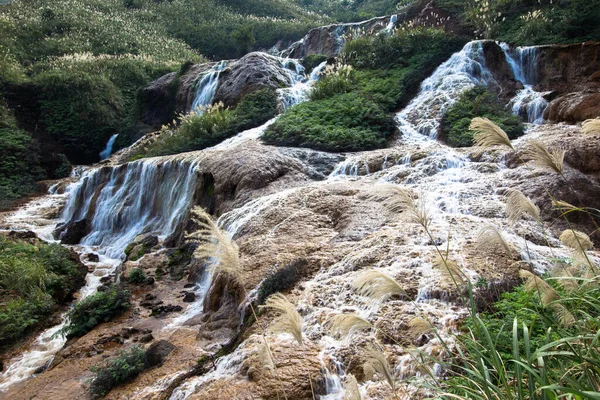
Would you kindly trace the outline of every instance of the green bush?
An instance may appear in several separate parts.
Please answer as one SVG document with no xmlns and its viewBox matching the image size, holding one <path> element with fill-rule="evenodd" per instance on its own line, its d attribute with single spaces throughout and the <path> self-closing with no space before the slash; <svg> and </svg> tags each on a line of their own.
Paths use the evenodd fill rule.
<svg viewBox="0 0 600 400">
<path fill-rule="evenodd" d="M 250 93 L 243 98 L 235 109 L 227 109 L 218 104 L 207 108 L 200 116 L 195 111 L 181 117 L 178 126 L 172 126 L 164 127 L 157 141 L 153 143 L 143 156 L 154 156 L 180 153 L 187 151 L 200 150 L 217 144 L 225 139 L 245 130 L 258 126 L 266 122 L 277 114 L 277 96 L 274 90 L 265 89 Z"/>
<path fill-rule="evenodd" d="M 393 118 L 387 114 L 376 104 L 353 93 L 346 93 L 322 100 L 306 102 L 295 106 L 288 110 L 277 122 L 272 125 L 262 137 L 265 143 L 284 146 L 306 147 L 318 150 L 329 151 L 356 151 L 367 150 L 384 147 L 389 136 L 395 132 L 395 124 Z"/>
<path fill-rule="evenodd" d="M 291 289 L 298 281 L 302 275 L 301 269 L 305 267 L 308 263 L 303 259 L 299 259 L 279 269 L 268 276 L 264 279 L 259 288 L 257 293 L 258 297 L 258 303 L 262 305 L 270 295 L 275 293 Z"/>
<path fill-rule="evenodd" d="M 91 382 L 89 390 L 93 398 L 97 398 L 102 397 L 108 393 L 113 387 L 126 383 L 132 380 L 143 371 L 148 368 L 146 353 L 138 344 L 127 351 L 122 351 L 118 357 L 112 359 L 103 367 L 94 367 L 90 369 L 97 375 Z"/>
<path fill-rule="evenodd" d="M 310 93 L 310 100 L 319 100 L 331 97 L 337 94 L 342 94 L 350 92 L 352 90 L 352 86 L 355 80 L 351 66 L 339 66 L 335 72 L 329 72 L 318 81 L 314 85 Z"/>
<path fill-rule="evenodd" d="M 127 282 L 131 284 L 141 284 L 145 282 L 147 278 L 147 276 L 143 269 L 139 268 L 133 268 L 127 278 Z"/>
<path fill-rule="evenodd" d="M 473 117 L 483 117 L 488 118 L 505 130 L 510 139 L 514 139 L 524 134 L 524 127 L 520 119 L 512 114 L 506 107 L 504 103 L 492 92 L 483 87 L 475 87 L 462 93 L 458 100 L 444 115 L 440 124 L 440 138 L 444 140 L 449 145 L 455 147 L 467 147 L 472 145 L 473 132 L 468 129 Z"/>
<path fill-rule="evenodd" d="M 76 264 L 71 258 L 69 250 L 55 244 L 48 245 L 40 242 L 33 245 L 28 243 L 10 240 L 0 237 L 0 342 L 2 346 L 9 345 L 22 338 L 33 329 L 46 320 L 56 309 L 58 304 L 63 304 L 71 300 L 72 294 L 84 284 L 84 279 L 87 271 Z"/>
<path fill-rule="evenodd" d="M 67 317 L 68 322 L 60 332 L 67 337 L 79 337 L 84 335 L 100 323 L 108 321 L 120 315 L 130 307 L 130 300 L 131 294 L 127 291 L 115 285 L 114 285 L 104 291 L 101 291 L 86 298 L 76 304 L 73 309 L 68 312 Z"/>
<path fill-rule="evenodd" d="M 328 59 L 328 56 L 321 54 L 313 54 L 306 56 L 301 62 L 303 67 L 304 67 L 306 72 L 308 73 L 312 72 L 313 69 Z"/>
</svg>

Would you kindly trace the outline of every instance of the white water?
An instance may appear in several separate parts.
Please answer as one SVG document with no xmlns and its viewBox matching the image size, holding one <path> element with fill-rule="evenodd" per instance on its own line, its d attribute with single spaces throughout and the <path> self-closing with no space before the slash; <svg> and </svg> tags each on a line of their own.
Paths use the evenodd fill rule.
<svg viewBox="0 0 600 400">
<path fill-rule="evenodd" d="M 537 92 L 532 88 L 537 82 L 537 63 L 539 56 L 539 49 L 536 47 L 523 47 L 511 48 L 504 42 L 499 44 L 503 51 L 516 79 L 522 83 L 524 88 L 518 92 L 514 99 L 509 104 L 512 110 L 513 114 L 521 116 L 527 123 L 542 124 L 544 112 L 549 103 L 543 97 L 543 93 Z"/>
<path fill-rule="evenodd" d="M 383 31 L 388 34 L 392 34 L 395 27 L 396 23 L 398 20 L 398 16 L 397 14 L 390 16 L 390 20 L 388 24 Z"/>
<path fill-rule="evenodd" d="M 282 64 L 288 73 L 289 78 L 292 83 L 292 87 L 277 89 L 278 95 L 284 110 L 295 105 L 308 100 L 308 95 L 315 81 L 319 79 L 321 73 L 326 66 L 327 62 L 325 61 L 314 68 L 310 75 L 306 77 L 304 67 L 300 64 L 298 60 L 290 59 L 283 59 Z"/>
<path fill-rule="evenodd" d="M 212 104 L 217 90 L 220 73 L 226 68 L 227 64 L 225 61 L 221 61 L 213 66 L 210 70 L 205 73 L 197 84 L 196 95 L 192 105 L 192 110 L 195 110 L 198 114 L 202 114 L 204 112 L 204 108 Z"/>
<path fill-rule="evenodd" d="M 104 150 L 99 154 L 101 160 L 107 159 L 111 156 L 113 147 L 116 140 L 119 135 L 120 134 L 115 134 L 111 136 L 111 137 L 108 141 L 106 146 Z"/>
</svg>

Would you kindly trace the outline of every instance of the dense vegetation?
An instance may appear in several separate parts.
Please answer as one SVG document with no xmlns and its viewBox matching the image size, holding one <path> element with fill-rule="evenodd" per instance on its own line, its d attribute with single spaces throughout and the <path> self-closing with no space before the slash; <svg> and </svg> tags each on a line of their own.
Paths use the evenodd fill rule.
<svg viewBox="0 0 600 400">
<path fill-rule="evenodd" d="M 436 29 L 416 28 L 408 30 L 399 30 L 392 35 L 383 34 L 371 37 L 360 37 L 348 42 L 340 58 L 345 64 L 329 67 L 324 76 L 315 85 L 310 96 L 312 101 L 294 106 L 268 129 L 263 138 L 266 143 L 280 145 L 306 147 L 328 151 L 356 151 L 373 149 L 385 146 L 386 140 L 395 130 L 395 124 L 390 114 L 409 101 L 417 92 L 420 84 L 434 69 L 464 44 L 465 40 Z"/>
<path fill-rule="evenodd" d="M 130 300 L 131 294 L 117 285 L 113 285 L 90 296 L 78 302 L 73 309 L 68 312 L 67 317 L 68 322 L 62 330 L 61 333 L 68 337 L 78 337 L 84 335 L 100 323 L 109 321 L 115 317 L 119 316 L 130 307 Z"/>
<path fill-rule="evenodd" d="M 461 94 L 457 102 L 446 112 L 442 118 L 440 126 L 440 138 L 445 141 L 448 145 L 455 147 L 467 147 L 472 145 L 473 133 L 469 128 L 472 119 L 477 116 L 488 118 L 502 128 L 507 134 L 510 139 L 514 139 L 524 134 L 524 127 L 519 117 L 513 115 L 503 102 L 499 99 L 497 95 L 483 87 L 476 87 Z"/>
<path fill-rule="evenodd" d="M 274 90 L 264 89 L 247 94 L 234 109 L 224 108 L 222 104 L 210 106 L 203 110 L 196 110 L 186 115 L 181 115 L 178 124 L 163 127 L 158 139 L 134 158 L 172 154 L 203 149 L 217 144 L 225 139 L 245 130 L 258 126 L 266 122 L 277 114 L 277 96 Z"/>
<path fill-rule="evenodd" d="M 90 385 L 89 391 L 93 398 L 97 398 L 102 397 L 108 393 L 113 387 L 123 384 L 132 380 L 143 371 L 148 368 L 146 353 L 140 346 L 136 345 L 126 351 L 123 351 L 116 357 L 108 361 L 104 366 L 91 368 L 96 375 Z"/>
<path fill-rule="evenodd" d="M 44 323 L 59 307 L 71 300 L 72 294 L 84 284 L 84 279 L 87 269 L 79 265 L 71 259 L 70 251 L 56 244 L 44 244 L 40 242 L 33 244 L 23 241 L 8 239 L 0 235 L 0 343 L 5 347 L 17 341 Z"/>
</svg>

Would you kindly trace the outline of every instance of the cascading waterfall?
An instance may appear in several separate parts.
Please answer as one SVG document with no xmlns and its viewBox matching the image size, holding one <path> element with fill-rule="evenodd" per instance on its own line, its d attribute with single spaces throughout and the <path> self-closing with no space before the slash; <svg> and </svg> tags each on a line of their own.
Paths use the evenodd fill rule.
<svg viewBox="0 0 600 400">
<path fill-rule="evenodd" d="M 539 48 L 535 47 L 523 47 L 511 48 L 507 43 L 499 43 L 511 68 L 516 80 L 520 81 L 524 86 L 511 101 L 509 105 L 511 107 L 513 114 L 521 116 L 527 123 L 539 124 L 543 123 L 543 118 L 544 112 L 548 105 L 548 101 L 544 99 L 544 93 L 536 92 L 533 88 L 537 81 L 537 63 L 539 56 Z"/>
<path fill-rule="evenodd" d="M 278 89 L 277 91 L 284 110 L 295 105 L 308 100 L 308 94 L 314 82 L 318 80 L 323 70 L 327 65 L 326 61 L 316 66 L 308 77 L 305 74 L 305 69 L 298 60 L 285 58 L 281 60 L 282 65 L 288 73 L 289 78 L 292 83 L 292 87 Z"/>
<path fill-rule="evenodd" d="M 495 81 L 491 73 L 486 66 L 482 41 L 473 41 L 466 44 L 462 50 L 452 55 L 451 58 L 438 67 L 431 76 L 422 82 L 419 94 L 410 103 L 406 108 L 397 114 L 397 119 L 400 124 L 400 128 L 403 134 L 416 133 L 434 138 L 437 136 L 440 118 L 449 107 L 456 102 L 461 93 L 477 85 L 486 86 Z"/>
<path fill-rule="evenodd" d="M 387 33 L 388 34 L 392 34 L 396 24 L 398 20 L 398 16 L 399 15 L 395 14 L 390 17 L 390 20 L 388 24 L 384 29 L 383 32 Z"/>
<path fill-rule="evenodd" d="M 195 110 L 198 114 L 202 114 L 204 108 L 212 104 L 217 90 L 220 73 L 225 69 L 227 65 L 226 61 L 221 61 L 212 67 L 209 71 L 205 73 L 197 84 L 196 95 L 192 105 L 192 110 Z"/>
<path fill-rule="evenodd" d="M 119 134 L 114 134 L 109 139 L 105 148 L 99 155 L 101 160 L 105 160 L 105 159 L 109 158 L 112 153 L 112 150 L 115 142 Z"/>
</svg>

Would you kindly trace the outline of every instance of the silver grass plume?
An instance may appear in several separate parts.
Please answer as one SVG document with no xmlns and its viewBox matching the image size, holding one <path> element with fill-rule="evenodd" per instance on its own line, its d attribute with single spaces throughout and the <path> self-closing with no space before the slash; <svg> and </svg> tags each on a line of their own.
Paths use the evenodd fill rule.
<svg viewBox="0 0 600 400">
<path fill-rule="evenodd" d="M 192 209 L 191 216 L 199 226 L 200 229 L 188 236 L 187 239 L 199 243 L 194 252 L 194 257 L 209 259 L 209 271 L 213 276 L 217 273 L 226 273 L 239 282 L 241 277 L 242 270 L 239 255 L 239 248 L 226 232 L 220 229 L 210 216 L 200 207 L 196 207 Z"/>
<path fill-rule="evenodd" d="M 358 290 L 359 294 L 372 298 L 379 301 L 382 301 L 389 297 L 396 295 L 406 295 L 405 290 L 390 276 L 380 271 L 374 270 L 369 270 L 362 273 L 353 283 L 354 287 Z"/>
<path fill-rule="evenodd" d="M 351 374 L 347 374 L 345 380 L 343 387 L 344 387 L 344 391 L 343 400 L 362 400 L 362 396 L 361 396 L 359 387 L 356 378 Z"/>
<path fill-rule="evenodd" d="M 268 298 L 264 307 L 272 309 L 280 313 L 279 317 L 273 325 L 272 330 L 276 332 L 291 334 L 299 344 L 303 345 L 302 324 L 302 318 L 296 309 L 295 305 L 290 302 L 287 297 L 280 293 L 275 293 Z"/>
<path fill-rule="evenodd" d="M 486 118 L 477 117 L 472 119 L 469 129 L 475 132 L 473 139 L 475 145 L 481 147 L 505 146 L 513 150 L 515 150 L 507 134 L 497 125 L 488 119 Z"/>
<path fill-rule="evenodd" d="M 561 233 L 559 239 L 562 243 L 571 248 L 577 251 L 585 251 L 593 247 L 591 240 L 588 235 L 582 232 L 575 230 L 571 229 L 567 229 Z"/>
<path fill-rule="evenodd" d="M 552 202 L 553 207 L 564 212 L 567 212 L 580 210 L 581 209 L 567 202 L 561 200 L 557 200 L 553 199 Z"/>
<path fill-rule="evenodd" d="M 522 218 L 528 215 L 540 223 L 540 212 L 538 207 L 520 191 L 516 190 L 510 190 L 507 196 L 506 207 L 506 211 L 510 225 L 513 225 Z"/>
<path fill-rule="evenodd" d="M 430 323 L 424 319 L 419 317 L 415 317 L 409 321 L 408 325 L 409 329 L 408 328 L 409 335 L 415 339 L 418 338 L 434 329 Z"/>
<path fill-rule="evenodd" d="M 507 255 L 507 256 L 512 257 L 512 253 L 511 248 L 509 244 L 498 229 L 498 228 L 492 225 L 487 225 L 482 228 L 479 233 L 477 238 L 476 249 L 480 251 L 487 252 L 494 252 L 499 250 Z"/>
<path fill-rule="evenodd" d="M 377 184 L 370 192 L 368 198 L 377 201 L 381 201 L 384 206 L 393 212 L 407 212 L 409 222 L 418 223 L 427 229 L 431 221 L 431 216 L 425 200 L 425 196 L 421 194 L 420 199 L 410 190 L 393 184 Z"/>
<path fill-rule="evenodd" d="M 597 119 L 589 119 L 583 122 L 582 127 L 582 132 L 588 134 L 600 134 L 600 118 L 595 118 Z"/>
<path fill-rule="evenodd" d="M 441 273 L 443 277 L 448 279 L 458 285 L 466 284 L 466 278 L 463 272 L 456 262 L 452 261 L 447 258 L 443 258 L 442 256 L 438 255 L 433 262 L 433 267 L 438 269 Z"/>
<path fill-rule="evenodd" d="M 521 270 L 519 273 L 520 277 L 525 280 L 525 289 L 532 291 L 537 291 L 540 297 L 542 304 L 552 310 L 555 316 L 563 326 L 572 326 L 575 322 L 575 317 L 569 312 L 567 308 L 557 302 L 560 298 L 559 294 L 543 279 L 526 270 Z"/>
<path fill-rule="evenodd" d="M 563 169 L 563 164 L 565 152 L 564 150 L 549 150 L 544 143 L 537 140 L 529 140 L 527 148 L 523 152 L 524 157 L 531 160 L 533 163 L 541 167 L 549 168 L 558 173 L 562 173 Z"/>
<path fill-rule="evenodd" d="M 275 366 L 274 361 L 272 357 L 271 352 L 268 346 L 265 342 L 261 342 L 261 344 L 259 347 L 257 356 L 260 367 L 263 371 L 268 371 L 270 372 L 275 371 Z"/>
<path fill-rule="evenodd" d="M 362 366 L 366 376 L 373 377 L 374 374 L 377 374 L 378 378 L 386 381 L 391 388 L 395 391 L 395 377 L 392 369 L 384 353 L 374 346 L 369 346 L 365 352 L 365 362 Z"/>
<path fill-rule="evenodd" d="M 348 313 L 346 314 L 340 314 L 333 316 L 329 321 L 331 333 L 341 337 L 345 337 L 352 333 L 368 329 L 372 327 L 371 323 L 354 313 Z"/>
</svg>

